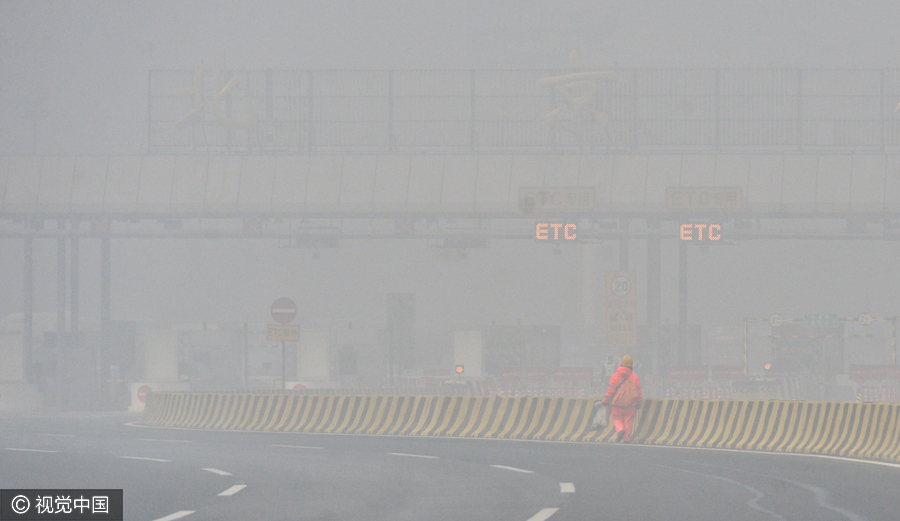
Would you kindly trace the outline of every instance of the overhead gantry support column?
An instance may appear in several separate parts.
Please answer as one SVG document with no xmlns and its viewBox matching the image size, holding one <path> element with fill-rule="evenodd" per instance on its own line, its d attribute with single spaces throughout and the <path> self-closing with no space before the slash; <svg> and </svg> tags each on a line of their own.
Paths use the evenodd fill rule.
<svg viewBox="0 0 900 521">
<path fill-rule="evenodd" d="M 33 246 L 33 238 L 27 235 L 24 239 L 24 295 L 23 318 L 23 366 L 24 376 L 26 383 L 35 383 L 35 378 L 33 364 Z"/>
<path fill-rule="evenodd" d="M 57 239 L 57 291 L 56 314 L 56 328 L 57 340 L 56 345 L 57 349 L 62 346 L 66 331 L 66 240 L 64 236 Z M 59 226 L 63 226 L 62 220 Z"/>
<path fill-rule="evenodd" d="M 53 405 L 59 406 L 63 397 L 60 391 L 64 366 L 63 349 L 66 343 L 66 239 L 63 235 L 57 239 L 57 282 L 56 309 L 56 339 L 54 349 L 47 353 L 47 369 L 48 383 L 52 382 L 48 398 Z M 59 219 L 59 228 L 64 230 L 65 222 Z"/>
<path fill-rule="evenodd" d="M 70 286 L 71 290 L 70 297 L 70 329 L 72 333 L 77 333 L 79 326 L 79 237 L 73 236 L 70 243 Z M 73 336 L 77 338 L 77 334 Z"/>
<path fill-rule="evenodd" d="M 654 388 L 657 390 L 661 389 L 661 385 L 656 385 L 664 379 L 662 348 L 659 344 L 660 337 L 659 332 L 661 308 L 661 249 L 660 222 L 658 218 L 649 218 L 647 224 L 648 228 L 647 243 L 647 305 L 648 327 L 648 346 L 652 362 L 654 381 Z"/>
<path fill-rule="evenodd" d="M 685 362 L 687 358 L 687 349 L 688 311 L 688 247 L 686 241 L 680 241 L 679 248 L 679 284 L 678 288 L 679 302 L 679 350 L 678 357 L 679 363 Z"/>
<path fill-rule="evenodd" d="M 101 251 L 100 324 L 100 343 L 98 355 L 98 359 L 100 368 L 99 374 L 101 391 L 106 391 L 106 384 L 109 374 L 108 360 L 109 338 L 109 326 L 111 310 L 110 265 L 111 246 L 109 237 L 103 237 L 101 240 Z M 103 394 L 103 400 L 107 396 Z"/>
</svg>

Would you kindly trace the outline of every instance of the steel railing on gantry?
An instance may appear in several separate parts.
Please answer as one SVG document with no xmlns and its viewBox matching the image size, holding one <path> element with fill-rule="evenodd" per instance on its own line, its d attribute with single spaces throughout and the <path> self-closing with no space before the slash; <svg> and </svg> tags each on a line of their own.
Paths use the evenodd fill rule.
<svg viewBox="0 0 900 521">
<path fill-rule="evenodd" d="M 148 123 L 149 153 L 376 153 L 487 152 L 526 153 L 630 151 L 726 151 L 758 152 L 802 150 L 880 150 L 900 148 L 900 69 L 659 69 L 531 70 L 227 70 L 216 68 L 149 72 Z"/>
</svg>

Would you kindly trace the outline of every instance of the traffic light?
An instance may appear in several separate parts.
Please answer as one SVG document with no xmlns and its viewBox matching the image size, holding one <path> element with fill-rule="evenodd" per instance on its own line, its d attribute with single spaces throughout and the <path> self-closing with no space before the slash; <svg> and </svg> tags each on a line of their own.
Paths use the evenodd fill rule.
<svg viewBox="0 0 900 521">
<path fill-rule="evenodd" d="M 464 366 L 460 364 L 455 366 L 455 371 L 457 375 L 459 375 L 463 374 L 464 370 Z"/>
</svg>

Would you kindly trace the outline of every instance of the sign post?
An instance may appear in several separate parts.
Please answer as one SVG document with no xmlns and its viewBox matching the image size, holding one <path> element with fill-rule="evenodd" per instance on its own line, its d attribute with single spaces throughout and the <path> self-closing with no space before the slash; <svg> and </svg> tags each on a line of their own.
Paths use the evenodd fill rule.
<svg viewBox="0 0 900 521">
<path fill-rule="evenodd" d="M 295 319 L 297 312 L 296 304 L 290 298 L 282 297 L 275 300 L 272 305 L 270 310 L 272 318 L 282 326 L 272 325 L 267 326 L 267 340 L 272 341 L 281 341 L 281 388 L 284 389 L 286 384 L 286 341 L 299 341 L 299 327 L 286 325 Z"/>
</svg>

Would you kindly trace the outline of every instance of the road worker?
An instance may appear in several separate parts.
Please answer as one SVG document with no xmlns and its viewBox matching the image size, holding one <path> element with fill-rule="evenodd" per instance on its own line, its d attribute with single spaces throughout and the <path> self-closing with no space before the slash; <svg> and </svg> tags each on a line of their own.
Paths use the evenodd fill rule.
<svg viewBox="0 0 900 521">
<path fill-rule="evenodd" d="M 617 442 L 629 442 L 633 431 L 633 425 L 636 412 L 643 404 L 643 398 L 639 378 L 633 371 L 633 358 L 629 355 L 625 355 L 621 360 L 619 367 L 610 379 L 609 386 L 603 402 L 612 406 L 611 412 L 613 423 L 617 433 Z"/>
</svg>

